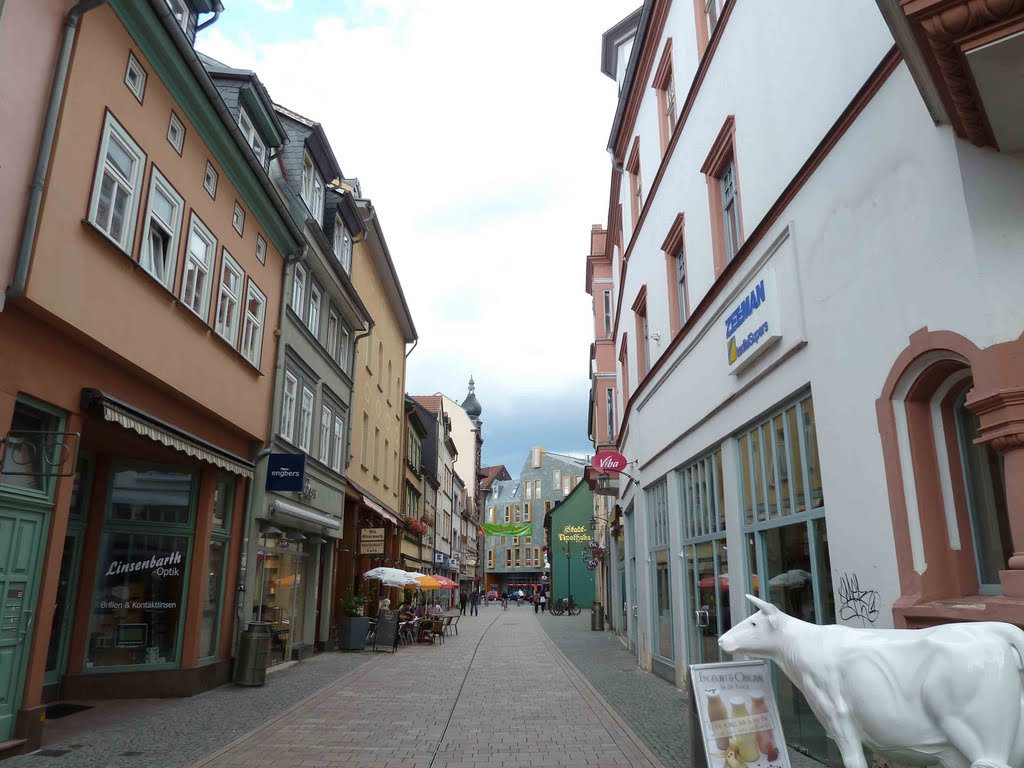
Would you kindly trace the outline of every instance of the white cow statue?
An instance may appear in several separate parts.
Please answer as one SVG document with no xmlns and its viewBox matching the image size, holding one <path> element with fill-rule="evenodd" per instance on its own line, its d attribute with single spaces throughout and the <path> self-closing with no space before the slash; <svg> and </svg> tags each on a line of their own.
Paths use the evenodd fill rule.
<svg viewBox="0 0 1024 768">
<path fill-rule="evenodd" d="M 1013 625 L 996 622 L 955 623 L 918 630 L 859 629 L 836 625 L 818 626 L 789 616 L 771 604 L 749 595 L 747 599 L 760 610 L 720 637 L 719 646 L 729 654 L 744 654 L 773 660 L 805 696 L 818 719 L 837 743 L 847 768 L 867 768 L 862 744 L 896 762 L 914 765 L 940 764 L 949 768 L 1021 768 L 1024 758 L 1024 631 Z"/>
</svg>

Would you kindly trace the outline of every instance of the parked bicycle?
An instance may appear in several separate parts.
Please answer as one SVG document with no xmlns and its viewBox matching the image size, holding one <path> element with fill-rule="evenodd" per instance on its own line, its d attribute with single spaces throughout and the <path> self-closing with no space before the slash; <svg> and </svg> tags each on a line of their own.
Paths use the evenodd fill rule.
<svg viewBox="0 0 1024 768">
<path fill-rule="evenodd" d="M 575 616 L 580 614 L 582 609 L 575 601 L 572 594 L 567 597 L 560 598 L 553 603 L 550 608 L 550 612 L 556 616 L 560 616 L 567 612 L 571 615 Z"/>
</svg>

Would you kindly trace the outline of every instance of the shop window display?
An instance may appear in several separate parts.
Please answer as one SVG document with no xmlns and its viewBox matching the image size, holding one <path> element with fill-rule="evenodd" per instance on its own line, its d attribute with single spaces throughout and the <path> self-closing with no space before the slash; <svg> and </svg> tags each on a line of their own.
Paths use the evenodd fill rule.
<svg viewBox="0 0 1024 768">
<path fill-rule="evenodd" d="M 301 542 L 292 541 L 284 537 L 262 537 L 257 555 L 257 581 L 260 591 L 253 619 L 271 623 L 270 664 L 276 664 L 290 659 L 292 648 L 303 642 L 303 631 L 306 584 L 305 573 L 307 558 Z"/>
</svg>

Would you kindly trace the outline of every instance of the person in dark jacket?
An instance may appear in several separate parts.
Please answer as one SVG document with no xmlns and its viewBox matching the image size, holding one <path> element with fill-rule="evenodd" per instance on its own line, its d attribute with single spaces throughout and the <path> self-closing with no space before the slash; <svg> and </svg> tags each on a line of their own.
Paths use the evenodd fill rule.
<svg viewBox="0 0 1024 768">
<path fill-rule="evenodd" d="M 460 604 L 460 615 L 466 615 L 466 610 L 469 599 L 466 592 L 463 590 L 460 594 L 459 602 Z"/>
<path fill-rule="evenodd" d="M 470 609 L 470 616 L 478 616 L 479 607 L 480 595 L 479 591 L 475 590 L 471 594 Z"/>
</svg>

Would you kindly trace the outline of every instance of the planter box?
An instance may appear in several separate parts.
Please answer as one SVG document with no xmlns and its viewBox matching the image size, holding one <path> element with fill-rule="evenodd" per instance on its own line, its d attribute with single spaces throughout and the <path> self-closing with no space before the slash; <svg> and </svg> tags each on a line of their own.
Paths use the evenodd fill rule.
<svg viewBox="0 0 1024 768">
<path fill-rule="evenodd" d="M 338 638 L 339 650 L 363 650 L 369 628 L 369 617 L 339 617 L 338 622 Z"/>
</svg>

